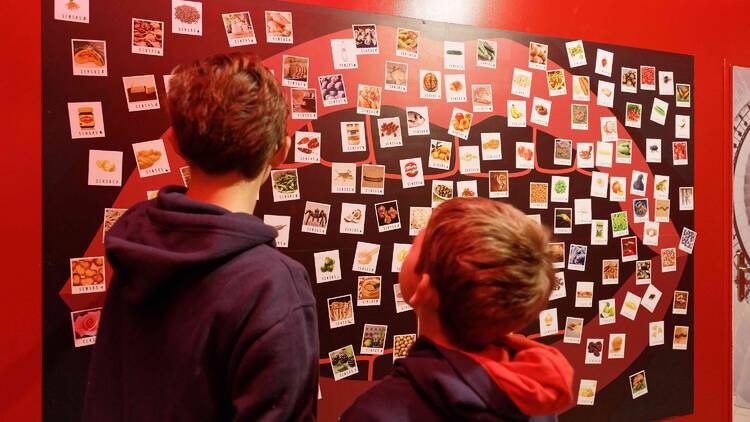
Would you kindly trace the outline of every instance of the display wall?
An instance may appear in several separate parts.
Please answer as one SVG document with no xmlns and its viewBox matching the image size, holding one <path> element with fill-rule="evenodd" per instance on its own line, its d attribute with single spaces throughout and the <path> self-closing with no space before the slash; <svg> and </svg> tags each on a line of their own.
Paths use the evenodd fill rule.
<svg viewBox="0 0 750 422">
<path fill-rule="evenodd" d="M 61 368 L 45 376 L 46 411 L 75 414 L 87 356 L 85 349 L 92 336 L 73 336 L 72 321 L 102 304 L 101 282 L 70 285 L 71 258 L 101 256 L 104 207 L 124 209 L 166 183 L 183 183 L 180 169 L 184 164 L 172 149 L 164 110 L 128 112 L 128 94 L 134 110 L 151 100 L 149 85 L 163 101 L 163 77 L 178 63 L 218 51 L 244 50 L 257 52 L 277 75 L 292 73 L 286 85 L 301 85 L 300 72 L 284 72 L 283 54 L 309 58 L 308 84 L 317 98 L 316 120 L 291 119 L 289 129 L 320 133 L 318 149 L 303 142 L 283 167 L 284 172 L 296 171 L 300 199 L 275 203 L 271 184 L 265 184 L 256 213 L 260 216 L 291 216 L 287 252 L 323 279 L 340 272 L 342 278 L 315 285 L 321 330 L 321 417 L 331 416 L 348 403 L 353 395 L 391 370 L 393 335 L 415 333 L 414 314 L 396 306 L 393 288 L 396 275 L 391 270 L 394 245 L 410 243 L 411 207 L 429 207 L 448 191 L 436 185 L 448 181 L 456 195 L 471 191 L 481 196 L 507 195 L 509 201 L 557 230 L 556 241 L 565 242 L 565 295 L 549 303 L 558 312 L 553 331 L 545 315 L 525 332 L 543 341 L 560 347 L 577 368 L 576 391 L 580 379 L 597 380 L 595 405 L 572 408 L 564 417 L 574 420 L 584 414 L 652 418 L 688 413 L 692 408 L 692 342 L 687 336 L 686 350 L 674 350 L 672 337 L 674 326 L 692 326 L 692 307 L 688 304 L 685 315 L 674 315 L 673 291 L 692 291 L 692 257 L 678 248 L 683 227 L 693 228 L 692 210 L 679 210 L 680 187 L 692 187 L 692 106 L 677 107 L 676 95 L 667 95 L 657 83 L 658 71 L 673 71 L 672 82 L 688 84 L 692 101 L 692 59 L 686 56 L 582 42 L 586 65 L 573 66 L 563 39 L 274 3 L 255 5 L 249 10 L 258 43 L 230 49 L 220 14 L 248 10 L 239 4 L 203 5 L 202 37 L 171 33 L 169 8 L 147 14 L 136 5 L 101 11 L 101 21 L 83 25 L 51 20 L 45 44 L 45 108 L 56 111 L 45 120 L 45 203 L 48 210 L 45 221 L 45 328 L 51 340 L 45 343 L 45 361 L 64 362 Z M 651 283 L 664 295 L 650 312 L 637 305 L 633 321 L 621 314 L 628 292 L 644 297 L 650 283 L 635 280 L 636 262 L 624 262 L 619 238 L 606 228 L 607 245 L 592 245 L 592 224 L 578 224 L 585 208 L 574 207 L 574 199 L 592 198 L 591 215 L 615 227 L 619 222 L 618 211 L 625 210 L 630 224 L 624 237 L 636 236 L 638 259 L 651 261 Z M 350 294 L 357 303 L 357 276 L 369 277 L 362 283 L 375 285 L 367 267 L 352 271 L 358 241 L 380 245 L 374 275 L 382 277 L 379 306 L 349 306 L 357 323 L 331 328 L 349 321 L 329 321 L 327 299 Z M 330 39 L 352 38 L 352 24 L 376 24 L 379 54 L 357 56 L 358 69 L 333 69 Z M 61 75 L 59 63 L 72 63 L 71 39 L 106 40 L 106 77 Z M 130 17 L 145 17 L 163 22 L 163 56 L 131 55 Z M 669 176 L 667 192 L 673 209 L 660 227 L 657 245 L 642 245 L 645 223 L 632 221 L 644 210 L 632 200 L 648 199 L 647 219 L 657 219 L 656 175 Z M 266 43 L 263 10 L 289 11 L 294 18 L 293 45 Z M 357 374 L 333 382 L 328 353 L 351 343 L 357 355 Z M 348 104 L 324 106 L 317 76 L 341 74 Z M 388 325 L 382 356 L 360 354 L 364 323 Z M 653 91 L 645 90 L 637 77 L 633 93 L 622 93 L 620 67 L 636 68 L 639 77 L 643 66 L 655 66 Z M 408 64 L 406 93 L 384 90 L 385 60 Z M 530 42 L 548 46 L 546 68 L 563 70 L 566 92 L 548 86 Z M 397 27 L 420 32 L 417 58 L 396 56 Z M 91 173 L 106 172 L 105 159 L 122 168 L 121 187 L 89 187 Z M 342 203 L 364 205 L 364 233 L 338 235 L 354 210 L 342 214 Z M 596 171 L 623 179 L 624 202 L 615 201 L 619 189 L 591 192 Z M 497 42 L 495 69 L 476 65 L 477 38 Z M 158 143 L 135 146 L 162 154 L 156 162 L 137 171 L 132 144 L 162 138 L 164 149 Z M 356 108 L 359 84 L 381 87 L 378 110 Z M 568 316 L 585 320 L 581 345 L 562 343 Z M 598 339 L 604 344 L 602 364 L 585 364 L 586 339 Z M 614 297 L 615 323 L 602 326 L 597 301 Z M 601 137 L 612 137 L 612 164 L 584 162 L 599 155 Z M 621 260 L 616 285 L 602 279 L 602 259 Z M 471 85 L 491 84 L 492 113 L 485 102 L 472 100 Z M 649 346 L 650 322 L 664 320 L 665 345 Z M 463 73 L 466 100 L 449 103 L 455 81 L 444 77 Z M 464 70 L 457 69 L 456 54 L 444 54 L 444 41 L 463 42 Z M 601 81 L 614 82 L 612 107 L 601 106 L 597 92 Z M 94 157 L 90 168 L 74 162 L 88 163 L 91 149 L 124 152 L 122 164 L 111 157 Z M 334 271 L 314 261 L 314 253 L 338 250 Z M 660 252 L 674 247 L 677 258 L 674 271 L 662 272 Z M 611 51 L 612 74 L 608 77 L 594 71 L 602 61 L 596 50 Z M 646 138 L 662 139 L 661 164 L 647 156 Z M 419 121 L 416 115 L 428 118 L 429 135 L 409 135 L 409 122 Z M 622 359 L 608 355 L 611 333 L 623 334 Z M 630 376 L 645 369 L 648 392 L 630 390 Z M 331 162 L 358 162 L 356 172 L 332 172 Z M 643 195 L 633 194 L 634 170 L 644 172 Z M 571 244 L 587 247 L 585 261 L 570 260 Z M 466 131 L 453 112 L 454 105 L 472 116 Z M 340 122 L 358 122 L 359 146 Z M 105 139 L 69 139 L 82 133 L 96 135 L 104 120 Z M 547 183 L 546 201 L 531 201 L 540 193 L 529 183 Z M 446 151 L 436 141 L 445 141 L 451 157 L 444 163 L 428 158 Z M 310 99 L 301 92 L 297 112 L 311 113 Z M 653 104 L 655 96 L 666 101 L 663 125 Z M 638 129 L 634 107 L 627 119 L 627 102 L 643 105 Z M 364 195 L 363 186 L 373 192 L 380 177 L 384 179 L 383 195 Z M 392 134 L 386 118 L 397 118 L 401 143 Z M 677 114 L 687 117 L 687 133 L 677 133 Z M 366 164 L 385 165 L 385 175 L 372 174 Z M 154 75 L 154 79 L 126 85 L 134 75 Z M 572 75 L 589 77 L 587 101 L 580 82 Z M 350 187 L 346 173 L 352 175 L 355 193 L 330 193 Z M 95 128 L 81 126 L 91 107 Z M 104 23 L 123 19 L 126 32 Z M 102 115 L 94 106 L 69 102 L 101 101 Z M 89 60 L 79 70 L 102 68 Z M 322 217 L 315 208 L 326 210 L 327 224 L 321 228 Z M 401 170 L 402 159 L 420 166 Z M 398 215 L 386 213 L 396 200 Z M 299 134 L 296 143 L 318 135 Z M 319 163 L 297 162 L 310 160 L 319 151 Z M 299 22 L 326 22 L 312 28 Z M 616 139 L 632 139 L 629 149 Z M 305 215 L 307 201 L 331 206 L 313 205 Z M 528 90 L 519 75 L 531 78 Z M 377 213 L 379 203 L 384 203 L 386 214 Z M 417 72 L 433 70 L 434 79 Z M 406 107 L 428 107 L 428 113 Z M 613 127 L 600 118 L 614 118 Z M 534 124 L 518 113 L 532 115 Z M 71 237 L 70 225 L 80 226 Z M 446 50 L 461 50 L 460 43 Z M 286 68 L 299 67 L 298 59 Z"/>
</svg>

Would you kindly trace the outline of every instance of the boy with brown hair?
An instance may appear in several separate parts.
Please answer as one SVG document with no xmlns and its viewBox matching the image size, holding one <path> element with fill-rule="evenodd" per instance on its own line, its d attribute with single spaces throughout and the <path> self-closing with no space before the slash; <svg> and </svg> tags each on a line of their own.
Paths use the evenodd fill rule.
<svg viewBox="0 0 750 422">
<path fill-rule="evenodd" d="M 510 205 L 483 198 L 457 198 L 445 202 L 435 209 L 426 228 L 417 236 L 399 274 L 399 282 L 404 299 L 416 310 L 420 337 L 407 357 L 396 361 L 394 372 L 360 397 L 342 416 L 342 421 L 423 421 L 427 420 L 468 421 L 472 420 L 493 421 L 556 420 L 554 414 L 566 408 L 572 401 L 572 367 L 558 350 L 535 342 L 513 332 L 526 326 L 544 309 L 555 283 L 548 248 L 549 235 L 546 229 Z"/>
<path fill-rule="evenodd" d="M 106 298 L 90 368 L 84 416 L 85 421 L 250 421 L 314 420 L 316 415 L 319 359 L 315 302 L 306 268 L 274 249 L 277 231 L 252 214 L 260 186 L 268 179 L 270 168 L 283 162 L 291 144 L 286 132 L 288 106 L 278 82 L 256 57 L 240 54 L 220 54 L 176 68 L 170 84 L 168 103 L 176 148 L 191 166 L 192 179 L 190 188 L 171 186 L 161 189 L 156 199 L 135 204 L 106 235 L 106 252 L 115 274 Z"/>
</svg>

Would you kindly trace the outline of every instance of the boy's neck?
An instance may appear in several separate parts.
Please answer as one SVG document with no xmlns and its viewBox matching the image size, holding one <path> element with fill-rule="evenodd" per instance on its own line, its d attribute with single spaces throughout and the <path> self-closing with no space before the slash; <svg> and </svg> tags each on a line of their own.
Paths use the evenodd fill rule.
<svg viewBox="0 0 750 422">
<path fill-rule="evenodd" d="M 450 339 L 437 313 L 431 309 L 415 309 L 417 315 L 418 325 L 418 335 L 427 337 L 434 343 L 444 348 L 456 350 L 461 350 L 461 348 L 455 345 Z"/>
<path fill-rule="evenodd" d="M 213 204 L 233 212 L 239 212 L 252 214 L 256 204 L 256 200 L 260 187 L 265 179 L 265 171 L 255 179 L 247 179 L 237 172 L 215 175 L 207 174 L 196 167 L 191 166 L 191 183 L 186 195 L 193 200 Z"/>
</svg>

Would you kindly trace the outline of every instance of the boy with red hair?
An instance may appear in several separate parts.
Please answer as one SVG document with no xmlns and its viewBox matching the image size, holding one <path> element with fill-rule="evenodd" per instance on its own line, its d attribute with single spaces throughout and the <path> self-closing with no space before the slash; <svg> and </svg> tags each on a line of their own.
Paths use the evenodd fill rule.
<svg viewBox="0 0 750 422">
<path fill-rule="evenodd" d="M 470 420 L 497 421 L 556 420 L 554 414 L 568 408 L 572 399 L 572 367 L 558 350 L 512 333 L 530 324 L 546 306 L 550 293 L 556 282 L 547 250 L 549 238 L 548 231 L 512 206 L 482 198 L 458 198 L 443 203 L 435 209 L 427 226 L 416 238 L 399 274 L 399 282 L 404 298 L 415 310 L 419 324 L 420 337 L 407 357 L 396 361 L 394 372 L 360 397 L 342 416 L 342 421 L 418 421 L 435 420 L 466 421 Z"/>
</svg>

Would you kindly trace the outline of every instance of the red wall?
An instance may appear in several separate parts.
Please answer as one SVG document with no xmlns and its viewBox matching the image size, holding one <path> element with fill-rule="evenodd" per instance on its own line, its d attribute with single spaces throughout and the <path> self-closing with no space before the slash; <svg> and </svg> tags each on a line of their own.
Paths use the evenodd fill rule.
<svg viewBox="0 0 750 422">
<path fill-rule="evenodd" d="M 696 274 L 693 304 L 695 312 L 695 416 L 680 419 L 686 421 L 731 420 L 731 329 L 730 296 L 731 208 L 729 114 L 726 97 L 724 63 L 750 66 L 750 50 L 747 46 L 749 6 L 737 1 L 716 1 L 696 7 L 693 2 L 629 2 L 607 0 L 568 2 L 465 0 L 381 0 L 362 2 L 327 0 L 297 0 L 297 2 L 466 24 L 690 54 L 695 56 L 695 107 L 696 229 L 699 234 L 695 252 Z M 40 2 L 4 3 L 4 16 L 15 16 L 15 24 L 6 26 L 2 43 L 6 58 L 0 83 L 5 101 L 0 102 L 6 135 L 0 155 L 0 189 L 5 195 L 0 209 L 0 224 L 5 262 L 0 299 L 0 331 L 4 341 L 0 351 L 0 420 L 41 420 L 41 167 Z M 738 16 L 746 21 L 733 22 Z"/>
</svg>

